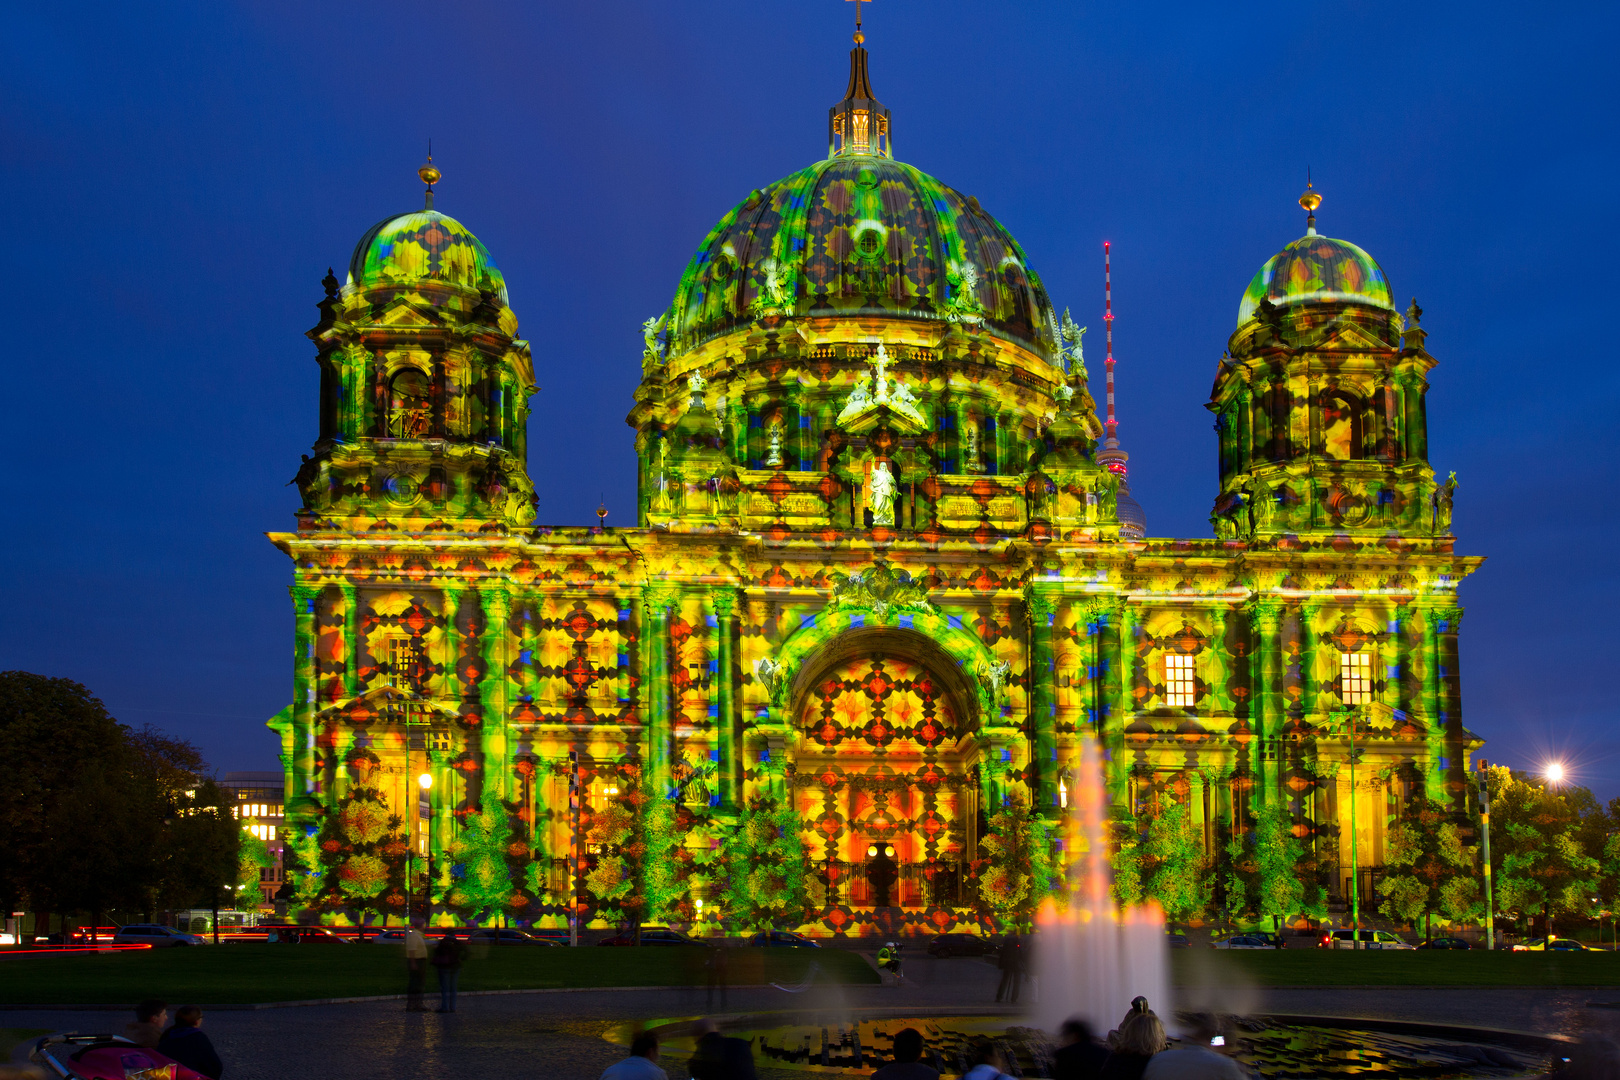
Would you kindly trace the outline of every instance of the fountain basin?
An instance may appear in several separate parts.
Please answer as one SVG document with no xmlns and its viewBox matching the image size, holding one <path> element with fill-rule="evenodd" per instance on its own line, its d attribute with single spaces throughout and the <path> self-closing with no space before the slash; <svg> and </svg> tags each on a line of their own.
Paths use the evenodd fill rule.
<svg viewBox="0 0 1620 1080">
<path fill-rule="evenodd" d="M 1527 1033 L 1351 1018 L 1271 1015 L 1231 1018 L 1228 1052 L 1262 1077 L 1304 1077 L 1377 1075 L 1384 1080 L 1407 1078 L 1519 1077 L 1544 1075 L 1556 1065 L 1566 1041 Z M 948 1077 L 965 1073 L 968 1049 L 979 1037 L 996 1040 L 1015 1055 L 1024 1077 L 1049 1076 L 1052 1044 L 1046 1034 L 1006 1009 L 953 1009 L 949 1016 L 925 1016 L 915 1010 L 867 1009 L 841 1012 L 808 1011 L 746 1014 L 717 1018 L 724 1034 L 752 1042 L 756 1067 L 846 1075 L 868 1075 L 892 1059 L 892 1035 L 905 1027 L 916 1027 L 925 1037 L 924 1061 Z M 696 1019 L 668 1020 L 654 1025 L 669 1056 L 684 1057 L 694 1051 Z M 608 1031 L 608 1040 L 627 1045 L 637 1026 L 625 1024 Z"/>
</svg>

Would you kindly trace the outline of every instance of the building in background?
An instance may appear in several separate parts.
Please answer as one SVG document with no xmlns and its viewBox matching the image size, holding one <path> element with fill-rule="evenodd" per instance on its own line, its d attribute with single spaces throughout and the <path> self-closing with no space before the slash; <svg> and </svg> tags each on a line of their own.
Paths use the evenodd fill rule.
<svg viewBox="0 0 1620 1080">
<path fill-rule="evenodd" d="M 1078 326 L 1059 312 L 1023 249 L 977 200 L 894 158 L 892 115 L 874 98 L 859 34 L 845 97 L 830 111 L 828 156 L 743 198 L 704 238 L 665 311 L 647 320 L 630 422 L 639 470 L 634 527 L 538 527 L 529 468 L 578 469 L 577 460 L 528 462 L 525 434 L 535 376 L 500 270 L 480 240 L 434 207 L 432 164 L 425 209 L 385 219 L 361 237 L 342 280 L 329 273 L 313 339 L 321 375 L 318 438 L 299 471 L 297 529 L 270 538 L 294 563 L 295 701 L 270 722 L 283 742 L 289 894 L 304 918 L 400 917 L 625 920 L 763 918 L 822 934 L 948 930 L 982 924 L 990 822 L 1012 805 L 1030 806 L 1058 828 L 1085 736 L 1101 744 L 1113 813 L 1128 824 L 1179 807 L 1216 857 L 1267 813 L 1281 814 L 1329 893 L 1345 889 L 1354 815 L 1362 868 L 1381 864 L 1386 824 L 1418 798 L 1463 806 L 1468 754 L 1480 744 L 1462 725 L 1457 586 L 1481 561 L 1453 553 L 1450 481 L 1437 483 L 1426 438 L 1427 351 L 1415 301 L 1403 319 L 1379 264 L 1353 244 L 1318 235 L 1310 190 L 1305 234 L 1267 261 L 1246 290 L 1213 386 L 1219 477 L 1211 539 L 1154 539 L 1127 488 L 1118 427 L 1098 420 Z M 1347 768 L 1352 733 L 1363 756 L 1354 788 Z"/>
<path fill-rule="evenodd" d="M 242 771 L 226 773 L 220 786 L 232 804 L 232 812 L 251 836 L 265 842 L 273 865 L 260 869 L 260 897 L 238 897 L 238 905 L 272 904 L 276 893 L 284 882 L 283 871 L 281 827 L 285 820 L 285 800 L 286 778 L 282 771 Z"/>
</svg>

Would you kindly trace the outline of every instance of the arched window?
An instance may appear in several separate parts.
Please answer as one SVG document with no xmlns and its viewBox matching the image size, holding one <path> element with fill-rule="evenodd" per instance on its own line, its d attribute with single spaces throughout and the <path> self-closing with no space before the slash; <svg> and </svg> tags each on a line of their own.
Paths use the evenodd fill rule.
<svg viewBox="0 0 1620 1080">
<path fill-rule="evenodd" d="M 1363 456 L 1362 441 L 1363 426 L 1362 409 L 1359 399 L 1344 392 L 1326 391 L 1321 395 L 1320 408 L 1323 454 L 1329 458 L 1339 460 L 1353 460 Z"/>
<path fill-rule="evenodd" d="M 394 375 L 390 382 L 388 432 L 396 438 L 421 438 L 428 434 L 430 423 L 429 381 L 426 375 L 417 368 L 405 368 Z"/>
</svg>

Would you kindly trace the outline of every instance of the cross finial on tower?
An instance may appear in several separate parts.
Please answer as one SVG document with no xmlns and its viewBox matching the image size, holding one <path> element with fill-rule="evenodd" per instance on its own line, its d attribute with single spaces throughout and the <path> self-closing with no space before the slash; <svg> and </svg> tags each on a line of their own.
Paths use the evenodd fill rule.
<svg viewBox="0 0 1620 1080">
<path fill-rule="evenodd" d="M 864 35 L 862 31 L 862 13 L 861 4 L 864 2 L 871 2 L 871 0 L 846 0 L 846 2 L 854 2 L 856 6 L 855 10 L 856 14 L 856 28 L 854 36 L 854 41 L 858 46 L 864 42 Z"/>
</svg>

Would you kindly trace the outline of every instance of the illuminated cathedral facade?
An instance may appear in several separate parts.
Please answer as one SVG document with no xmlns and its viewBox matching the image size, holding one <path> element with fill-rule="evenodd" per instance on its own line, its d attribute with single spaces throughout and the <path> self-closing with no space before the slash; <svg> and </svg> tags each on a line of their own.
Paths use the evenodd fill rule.
<svg viewBox="0 0 1620 1080">
<path fill-rule="evenodd" d="M 890 113 L 873 97 L 859 36 L 846 97 L 830 111 L 828 156 L 745 197 L 710 231 L 682 275 L 669 308 L 642 328 L 641 381 L 628 415 L 639 462 L 635 527 L 538 527 L 524 436 L 535 376 L 501 273 L 481 241 L 433 206 L 431 163 L 426 209 L 387 218 L 360 238 L 343 281 L 329 273 L 313 339 L 320 371 L 319 436 L 298 474 L 297 529 L 270 537 L 294 562 L 295 701 L 274 719 L 286 771 L 289 896 L 301 918 L 341 922 L 411 914 L 554 925 L 677 921 L 705 934 L 764 920 L 820 935 L 986 928 L 983 841 L 1000 811 L 1021 805 L 1052 824 L 1054 859 L 1067 857 L 1063 813 L 1084 738 L 1098 740 L 1111 808 L 1121 825 L 1181 805 L 1213 855 L 1263 807 L 1282 807 L 1333 894 L 1348 887 L 1353 806 L 1361 869 L 1382 863 L 1385 824 L 1417 796 L 1461 807 L 1473 737 L 1462 725 L 1456 588 L 1481 560 L 1453 554 L 1450 481 L 1437 484 L 1425 435 L 1428 354 L 1416 304 L 1399 315 L 1381 267 L 1356 245 L 1317 234 L 1310 191 L 1306 233 L 1267 261 L 1247 288 L 1209 399 L 1218 439 L 1212 539 L 1153 539 L 1125 486 L 1126 456 L 1093 402 L 1080 329 L 1056 308 L 1020 245 L 978 202 L 894 157 Z"/>
</svg>

